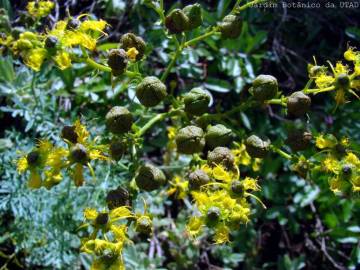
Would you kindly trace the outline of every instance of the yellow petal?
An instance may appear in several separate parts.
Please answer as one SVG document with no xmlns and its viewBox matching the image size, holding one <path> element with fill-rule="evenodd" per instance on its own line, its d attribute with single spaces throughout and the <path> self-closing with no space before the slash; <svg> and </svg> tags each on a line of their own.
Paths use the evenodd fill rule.
<svg viewBox="0 0 360 270">
<path fill-rule="evenodd" d="M 54 60 L 57 66 L 62 70 L 66 69 L 70 67 L 71 67 L 71 59 L 69 53 L 68 53 L 64 51 L 60 51 L 54 58 Z"/>
<path fill-rule="evenodd" d="M 93 208 L 86 208 L 84 211 L 84 218 L 88 220 L 92 220 L 96 219 L 96 218 L 98 214 L 97 210 Z"/>
</svg>

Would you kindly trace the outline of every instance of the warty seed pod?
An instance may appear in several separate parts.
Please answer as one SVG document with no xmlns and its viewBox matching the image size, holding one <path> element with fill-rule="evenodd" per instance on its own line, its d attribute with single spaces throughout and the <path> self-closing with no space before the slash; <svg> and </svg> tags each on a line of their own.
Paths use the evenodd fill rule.
<svg viewBox="0 0 360 270">
<path fill-rule="evenodd" d="M 148 76 L 143 79 L 141 83 L 137 85 L 136 90 L 136 97 L 139 99 L 140 103 L 146 107 L 153 107 L 157 105 L 162 101 L 164 100 L 167 95 L 167 89 L 165 85 L 156 77 L 152 76 Z"/>
<path fill-rule="evenodd" d="M 106 197 L 106 202 L 110 210 L 123 206 L 129 205 L 129 193 L 125 188 L 119 187 L 118 188 L 113 190 L 109 191 Z"/>
<path fill-rule="evenodd" d="M 310 97 L 306 95 L 302 92 L 298 91 L 293 93 L 287 98 L 287 107 L 288 113 L 297 117 L 303 116 L 309 110 L 311 105 L 311 101 Z"/>
<path fill-rule="evenodd" d="M 202 186 L 210 182 L 210 179 L 208 175 L 203 170 L 199 169 L 197 169 L 189 174 L 187 178 L 188 178 L 189 188 L 191 190 L 199 190 L 201 186 Z"/>
<path fill-rule="evenodd" d="M 125 142 L 121 140 L 115 140 L 111 142 L 109 148 L 110 154 L 113 160 L 114 159 L 116 161 L 120 160 L 124 154 L 126 150 L 127 147 Z"/>
<path fill-rule="evenodd" d="M 96 218 L 95 221 L 95 226 L 103 226 L 107 225 L 108 221 L 109 221 L 109 217 L 108 213 L 99 213 Z"/>
<path fill-rule="evenodd" d="M 210 166 L 219 165 L 223 165 L 226 169 L 230 170 L 234 169 L 235 163 L 234 165 L 235 159 L 235 158 L 233 154 L 229 148 L 225 147 L 216 147 L 213 151 L 209 152 L 207 158 L 207 162 Z"/>
<path fill-rule="evenodd" d="M 106 115 L 106 125 L 109 130 L 114 134 L 122 134 L 127 132 L 131 130 L 131 127 L 133 123 L 133 119 L 132 115 L 127 108 L 120 106 L 114 106 Z"/>
<path fill-rule="evenodd" d="M 118 76 L 122 75 L 125 71 L 127 67 L 128 63 L 128 57 L 124 49 L 111 49 L 109 52 L 108 56 L 108 60 L 107 62 L 108 66 L 112 69 L 112 73 L 114 76 Z"/>
<path fill-rule="evenodd" d="M 310 145 L 312 139 L 312 135 L 311 132 L 304 130 L 293 130 L 288 133 L 288 136 L 286 140 L 286 144 L 294 151 L 302 151 L 308 148 Z"/>
<path fill-rule="evenodd" d="M 41 157 L 39 151 L 35 150 L 31 152 L 26 156 L 26 158 L 27 162 L 30 167 L 35 167 L 39 165 L 40 165 L 41 161 Z"/>
<path fill-rule="evenodd" d="M 209 208 L 207 212 L 207 217 L 208 221 L 213 222 L 215 222 L 219 220 L 221 212 L 219 208 L 215 206 L 213 206 Z"/>
<path fill-rule="evenodd" d="M 177 151 L 180 153 L 187 154 L 192 154 L 197 153 L 202 151 L 205 145 L 205 142 L 204 133 L 202 129 L 198 127 L 190 125 L 179 130 L 178 133 L 175 138 L 176 143 L 177 147 Z"/>
<path fill-rule="evenodd" d="M 192 115 L 199 116 L 207 112 L 208 108 L 211 98 L 209 94 L 207 92 L 200 88 L 194 88 L 184 95 L 184 98 L 185 112 Z"/>
<path fill-rule="evenodd" d="M 187 30 L 189 27 L 190 20 L 189 19 L 182 10 L 178 9 L 174 9 L 166 16 L 165 21 L 165 25 L 171 34 L 178 34 Z"/>
<path fill-rule="evenodd" d="M 232 130 L 228 128 L 221 124 L 216 124 L 218 125 L 210 126 L 208 127 L 205 136 L 206 143 L 210 148 L 214 148 L 220 146 L 225 146 L 231 142 L 233 138 L 233 134 Z"/>
<path fill-rule="evenodd" d="M 45 40 L 45 48 L 48 49 L 52 49 L 56 48 L 56 47 L 59 42 L 58 38 L 54 36 L 50 36 L 52 35 L 48 36 Z"/>
<path fill-rule="evenodd" d="M 235 15 L 228 15 L 224 17 L 223 21 L 219 24 L 219 28 L 223 38 L 235 39 L 236 38 L 241 34 L 242 26 L 242 21 L 240 17 Z"/>
<path fill-rule="evenodd" d="M 65 139 L 69 141 L 74 144 L 77 143 L 78 138 L 78 134 L 75 131 L 75 126 L 64 126 L 61 132 L 61 138 Z"/>
<path fill-rule="evenodd" d="M 249 89 L 251 89 L 251 93 L 257 101 L 264 101 L 269 100 L 275 97 L 276 97 L 278 90 L 278 83 L 276 78 L 270 75 L 258 75 L 253 82 L 252 88 Z"/>
<path fill-rule="evenodd" d="M 74 30 L 78 29 L 80 25 L 80 21 L 74 18 L 70 18 L 72 19 L 69 19 L 66 26 L 66 30 Z"/>
<path fill-rule="evenodd" d="M 270 140 L 264 140 L 259 137 L 255 135 L 251 135 L 251 136 L 247 138 L 245 142 L 246 150 L 249 155 L 254 158 L 263 158 L 266 156 L 270 149 Z"/>
<path fill-rule="evenodd" d="M 87 150 L 85 146 L 79 143 L 77 143 L 71 148 L 70 153 L 70 160 L 75 163 L 86 164 L 89 160 L 89 158 Z"/>
<path fill-rule="evenodd" d="M 146 48 L 146 44 L 144 40 L 140 37 L 132 33 L 127 33 L 123 35 L 122 36 L 120 40 L 120 47 L 126 51 L 130 49 L 131 48 L 137 48 L 135 49 L 139 52 L 138 53 L 136 57 L 136 61 L 138 61 L 142 59 L 145 53 Z"/>
<path fill-rule="evenodd" d="M 148 191 L 149 192 L 155 190 L 159 188 L 166 183 L 166 177 L 164 173 L 158 168 L 157 167 L 150 164 L 147 164 L 143 165 L 139 168 L 135 179 L 136 183 L 140 190 Z"/>
<path fill-rule="evenodd" d="M 201 25 L 203 21 L 202 14 L 202 10 L 200 4 L 192 4 L 194 5 L 189 5 L 183 8 L 183 11 L 184 13 L 189 19 L 188 29 L 186 30 L 192 30 L 200 26 L 202 26 Z"/>
<path fill-rule="evenodd" d="M 144 216 L 139 217 L 136 221 L 136 223 L 135 228 L 136 232 L 143 234 L 150 235 L 152 232 L 153 226 L 152 221 L 150 217 L 144 215 Z"/>
</svg>

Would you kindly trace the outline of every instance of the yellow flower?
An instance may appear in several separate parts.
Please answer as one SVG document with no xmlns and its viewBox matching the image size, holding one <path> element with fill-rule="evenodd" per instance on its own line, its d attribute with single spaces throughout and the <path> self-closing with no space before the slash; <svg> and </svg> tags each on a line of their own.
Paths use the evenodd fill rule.
<svg viewBox="0 0 360 270">
<path fill-rule="evenodd" d="M 183 199 L 187 196 L 188 186 L 188 181 L 185 180 L 179 176 L 175 176 L 171 182 L 170 181 L 171 186 L 167 191 L 168 196 L 175 194 L 178 199 Z"/>
<path fill-rule="evenodd" d="M 358 157 L 354 154 L 352 153 L 348 153 L 346 157 L 345 156 L 345 161 L 348 163 L 352 164 L 357 167 L 360 167 L 360 161 Z"/>
<path fill-rule="evenodd" d="M 62 38 L 62 42 L 65 47 L 71 47 L 75 46 L 80 45 L 89 50 L 93 51 L 96 47 L 96 39 L 85 33 L 77 31 L 66 31 L 63 37 Z"/>
<path fill-rule="evenodd" d="M 246 177 L 242 182 L 243 185 L 245 190 L 247 191 L 250 190 L 254 191 L 258 191 L 260 190 L 260 186 L 258 185 L 257 180 L 249 177 Z"/>
<path fill-rule="evenodd" d="M 39 71 L 47 55 L 47 53 L 46 49 L 40 48 L 34 48 L 36 49 L 31 49 L 23 54 L 24 63 L 31 68 L 36 71 Z"/>
<path fill-rule="evenodd" d="M 129 58 L 131 61 L 135 61 L 138 54 L 139 54 L 138 50 L 134 47 L 130 48 L 129 48 L 126 53 Z"/>
<path fill-rule="evenodd" d="M 197 217 L 191 217 L 186 227 L 186 231 L 188 232 L 191 237 L 195 237 L 200 234 L 203 226 L 204 226 L 203 221 L 201 218 Z"/>
<path fill-rule="evenodd" d="M 89 133 L 84 125 L 82 125 L 80 119 L 76 120 L 74 124 L 75 128 L 75 133 L 77 134 L 78 138 L 77 137 L 77 142 L 82 144 L 86 144 L 89 137 Z"/>
<path fill-rule="evenodd" d="M 338 173 L 340 169 L 340 165 L 338 161 L 334 158 L 332 156 L 328 156 L 323 162 L 323 165 L 326 171 L 334 173 Z"/>
<path fill-rule="evenodd" d="M 96 31 L 105 34 L 104 32 L 103 32 L 106 26 L 108 25 L 106 21 L 102 20 L 97 21 L 95 20 L 86 20 L 81 23 L 79 30 L 84 32 L 90 30 Z"/>
<path fill-rule="evenodd" d="M 355 48 L 354 47 L 350 47 L 346 50 L 348 51 L 345 51 L 344 56 L 345 60 L 350 61 L 356 61 L 357 57 L 359 57 L 359 52 L 355 51 Z"/>
<path fill-rule="evenodd" d="M 28 164 L 26 156 L 24 156 L 19 159 L 18 158 L 17 165 L 17 171 L 21 174 L 25 172 L 28 168 Z"/>
<path fill-rule="evenodd" d="M 214 240 L 216 244 L 222 244 L 228 242 L 229 242 L 229 232 L 230 234 L 229 228 L 225 225 L 221 225 L 217 227 L 215 231 Z"/>
<path fill-rule="evenodd" d="M 45 1 L 39 0 L 41 1 L 32 1 L 27 4 L 27 10 L 31 16 L 38 18 L 44 17 L 48 15 L 54 7 L 54 3 L 50 1 Z"/>
<path fill-rule="evenodd" d="M 62 70 L 66 69 L 70 67 L 71 67 L 71 61 L 70 54 L 64 51 L 60 51 L 59 53 L 55 55 L 54 60 L 57 66 Z"/>
<path fill-rule="evenodd" d="M 325 135 L 321 134 L 316 137 L 316 146 L 321 149 L 330 148 L 332 148 L 336 146 L 338 142 L 336 138 L 331 134 L 327 134 Z"/>
<path fill-rule="evenodd" d="M 235 159 L 235 164 L 240 165 L 240 164 L 243 165 L 247 166 L 250 165 L 251 162 L 251 158 L 249 154 L 247 153 L 245 144 L 241 143 L 242 144 L 237 144 L 237 148 L 232 150 L 233 155 L 234 153 Z"/>
</svg>

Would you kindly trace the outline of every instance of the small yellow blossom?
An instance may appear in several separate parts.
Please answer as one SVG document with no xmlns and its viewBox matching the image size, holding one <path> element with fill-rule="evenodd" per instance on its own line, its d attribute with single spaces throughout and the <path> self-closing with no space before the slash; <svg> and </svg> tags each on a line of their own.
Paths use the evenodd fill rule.
<svg viewBox="0 0 360 270">
<path fill-rule="evenodd" d="M 70 54 L 64 51 L 60 51 L 59 53 L 55 55 L 54 60 L 57 66 L 62 70 L 64 70 L 70 67 L 71 67 L 71 59 Z"/>
<path fill-rule="evenodd" d="M 54 7 L 54 3 L 50 1 L 45 1 L 39 0 L 41 1 L 32 1 L 28 2 L 27 6 L 27 10 L 31 16 L 38 18 L 44 17 L 48 15 Z"/>
<path fill-rule="evenodd" d="M 131 61 L 135 61 L 138 54 L 139 54 L 138 50 L 134 47 L 130 48 L 129 48 L 126 53 L 129 58 Z"/>
<path fill-rule="evenodd" d="M 320 149 L 331 148 L 335 147 L 338 142 L 336 138 L 331 134 L 327 134 L 325 135 L 321 134 L 316 137 L 316 146 Z"/>
</svg>

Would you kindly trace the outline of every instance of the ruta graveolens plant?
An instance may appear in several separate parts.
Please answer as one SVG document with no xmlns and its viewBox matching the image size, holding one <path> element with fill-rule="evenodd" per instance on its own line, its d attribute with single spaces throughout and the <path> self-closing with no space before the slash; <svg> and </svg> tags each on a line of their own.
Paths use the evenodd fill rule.
<svg viewBox="0 0 360 270">
<path fill-rule="evenodd" d="M 106 207 L 100 209 L 84 208 L 84 223 L 78 228 L 83 234 L 80 251 L 94 255 L 92 269 L 125 269 L 122 253 L 124 245 L 131 242 L 127 234 L 128 227 L 132 227 L 138 234 L 150 236 L 153 231 L 152 218 L 144 201 L 144 211 L 137 212 L 133 204 L 142 192 L 165 190 L 169 196 L 175 195 L 178 199 L 191 198 L 194 214 L 188 220 L 186 231 L 188 236 L 195 237 L 204 233 L 210 233 L 215 244 L 221 244 L 229 241 L 230 233 L 251 220 L 251 198 L 266 208 L 255 192 L 260 190 L 258 179 L 240 175 L 242 165 L 256 172 L 261 166 L 262 159 L 266 159 L 272 152 L 291 162 L 291 169 L 302 177 L 315 180 L 318 173 L 326 175 L 331 189 L 335 194 L 351 196 L 360 190 L 360 161 L 348 138 L 337 138 L 330 134 L 313 134 L 307 127 L 306 116 L 311 113 L 311 95 L 333 92 L 336 103 L 335 109 L 347 103 L 352 96 L 358 98 L 357 92 L 360 88 L 360 53 L 354 48 L 349 48 L 343 55 L 351 66 L 338 62 L 334 65 L 329 62 L 329 67 L 309 64 L 309 80 L 305 87 L 287 96 L 283 95 L 274 76 L 262 74 L 253 80 L 248 99 L 226 111 L 208 112 L 212 96 L 200 86 L 191 89 L 183 95 L 174 95 L 169 89 L 167 78 L 173 72 L 184 49 L 191 48 L 212 35 L 216 35 L 223 39 L 234 39 L 240 36 L 243 22 L 241 12 L 263 0 L 255 0 L 244 5 L 237 1 L 231 12 L 215 25 L 202 30 L 201 34 L 189 40 L 189 32 L 202 27 L 202 7 L 197 3 L 165 12 L 162 0 L 143 2 L 159 15 L 161 25 L 166 36 L 177 47 L 160 77 L 141 72 L 141 63 L 145 61 L 148 53 L 146 39 L 133 33 L 127 33 L 122 36 L 117 47 L 110 49 L 105 53 L 97 54 L 98 39 L 107 35 L 106 30 L 110 25 L 103 20 L 95 20 L 85 13 L 75 17 L 69 16 L 42 32 L 35 31 L 37 23 L 51 12 L 54 5 L 51 1 L 30 1 L 27 7 L 29 16 L 33 17 L 35 28 L 19 32 L 11 27 L 1 35 L 0 42 L 4 52 L 20 58 L 23 63 L 35 71 L 39 71 L 45 62 L 53 62 L 60 70 L 69 69 L 75 63 L 81 63 L 100 72 L 111 73 L 113 85 L 126 78 L 134 85 L 137 101 L 147 110 L 155 111 L 157 115 L 149 120 L 138 118 L 125 106 L 115 106 L 110 109 L 103 120 L 107 131 L 93 138 L 80 118 L 71 125 L 63 127 L 60 135 L 63 145 L 55 145 L 47 139 L 39 140 L 35 148 L 29 153 L 24 153 L 17 163 L 19 173 L 29 173 L 28 188 L 43 188 L 50 189 L 62 182 L 64 174 L 70 174 L 76 187 L 87 184 L 85 169 L 96 179 L 96 166 L 101 162 L 109 163 L 113 166 L 125 166 L 131 176 L 125 184 L 109 191 L 106 197 Z M 238 128 L 229 121 L 234 114 L 254 108 L 273 105 L 282 107 L 292 121 L 287 138 L 278 146 L 260 134 L 239 135 Z M 160 165 L 143 161 L 146 134 L 161 121 L 168 126 L 168 143 L 164 149 L 163 165 L 169 166 L 186 155 L 188 161 L 181 171 L 175 173 L 163 172 Z M 131 161 L 127 167 L 121 162 L 125 156 Z"/>
</svg>

